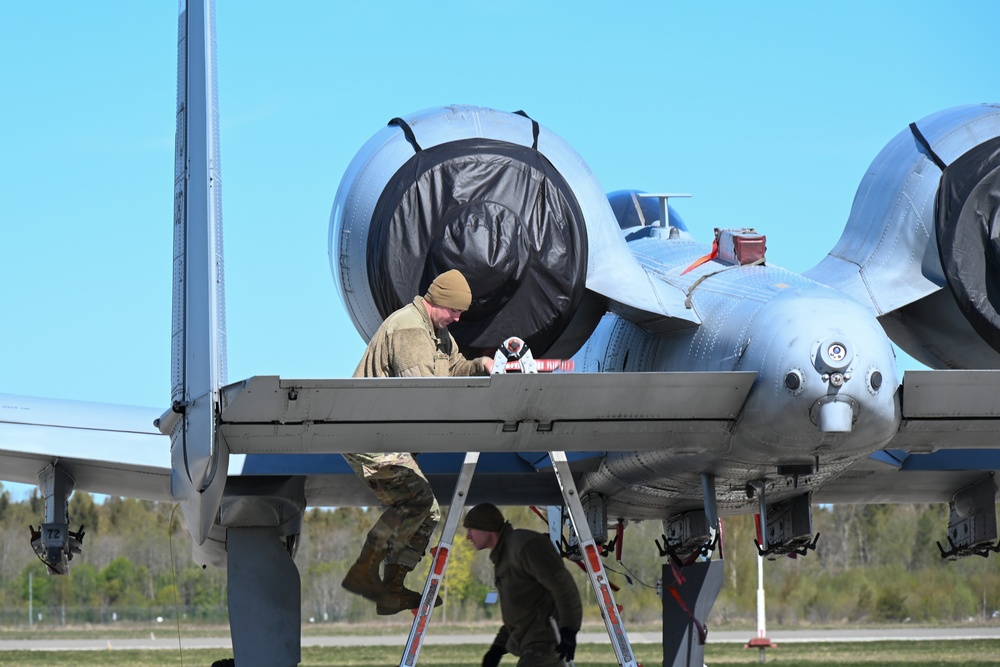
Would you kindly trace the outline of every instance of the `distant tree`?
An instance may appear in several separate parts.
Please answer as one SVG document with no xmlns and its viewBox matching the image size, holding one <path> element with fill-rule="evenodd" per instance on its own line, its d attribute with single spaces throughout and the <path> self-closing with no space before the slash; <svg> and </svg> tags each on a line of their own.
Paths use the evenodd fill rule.
<svg viewBox="0 0 1000 667">
<path fill-rule="evenodd" d="M 137 566 L 126 557 L 118 557 L 101 571 L 99 579 L 105 604 L 109 606 L 121 605 L 136 606 L 141 606 L 147 603 L 153 596 L 153 591 L 146 588 L 149 581 L 148 572 L 144 566 Z"/>
<path fill-rule="evenodd" d="M 28 602 L 29 597 L 34 599 L 38 604 L 51 605 L 54 599 L 53 588 L 53 577 L 47 576 L 45 566 L 37 561 L 24 569 L 17 578 L 17 586 L 19 593 L 19 599 L 23 602 Z"/>
<path fill-rule="evenodd" d="M 303 608 L 309 610 L 308 615 L 321 620 L 342 620 L 343 609 L 337 606 L 337 598 L 347 593 L 339 586 L 349 566 L 342 560 L 337 561 L 314 561 L 301 571 L 303 603 Z"/>
<path fill-rule="evenodd" d="M 875 604 L 873 587 L 865 578 L 859 577 L 858 587 L 856 595 L 856 603 L 854 612 L 847 615 L 847 620 L 854 622 L 860 621 L 873 613 Z"/>
<path fill-rule="evenodd" d="M 873 617 L 877 620 L 884 621 L 902 621 L 910 617 L 907 607 L 906 595 L 896 586 L 891 585 L 881 591 L 876 601 Z"/>
<path fill-rule="evenodd" d="M 73 599 L 71 603 L 78 606 L 99 606 L 103 605 L 101 575 L 93 565 L 87 562 L 83 562 L 72 566 L 71 575 L 65 579 L 72 583 L 72 593 Z"/>
<path fill-rule="evenodd" d="M 31 515 L 38 517 L 44 516 L 44 500 L 40 495 L 37 488 L 34 488 L 28 500 Z"/>
<path fill-rule="evenodd" d="M 755 612 L 757 581 L 757 549 L 754 543 L 756 536 L 756 526 L 753 515 L 725 516 L 722 521 L 723 528 L 721 542 L 724 557 L 725 583 L 720 595 L 720 611 L 729 615 L 751 614 Z M 766 583 L 774 574 L 771 568 L 765 568 L 764 576 Z"/>
<path fill-rule="evenodd" d="M 450 556 L 446 579 L 448 598 L 447 602 L 455 608 L 462 607 L 469 607 L 473 610 L 483 604 L 487 593 L 493 586 L 492 579 L 485 579 L 475 576 L 473 568 L 477 553 L 464 537 L 464 533 L 456 536 Z"/>
<path fill-rule="evenodd" d="M 10 506 L 12 498 L 10 492 L 4 489 L 1 495 L 0 493 L 0 521 L 3 521 L 6 517 L 7 511 Z M 0 490 L 4 487 L 0 484 Z"/>
<path fill-rule="evenodd" d="M 92 494 L 84 492 L 74 492 L 70 499 L 69 508 L 69 516 L 72 530 L 77 530 L 81 525 L 85 527 L 86 532 L 93 537 L 100 534 L 100 507 L 95 503 Z"/>
<path fill-rule="evenodd" d="M 177 587 L 172 583 L 158 587 L 153 600 L 154 606 L 171 608 L 180 602 Z"/>
<path fill-rule="evenodd" d="M 935 542 L 940 541 L 947 545 L 947 530 L 949 514 L 948 504 L 941 503 L 937 504 L 916 506 L 918 513 L 915 522 L 914 543 L 911 558 L 907 564 L 909 571 L 917 571 L 923 568 L 943 566 L 944 562 L 940 557 L 940 552 Z"/>
<path fill-rule="evenodd" d="M 213 610 L 227 605 L 225 571 L 215 568 L 203 569 L 194 565 L 189 565 L 178 572 L 177 583 L 181 606 L 203 610 Z"/>
</svg>

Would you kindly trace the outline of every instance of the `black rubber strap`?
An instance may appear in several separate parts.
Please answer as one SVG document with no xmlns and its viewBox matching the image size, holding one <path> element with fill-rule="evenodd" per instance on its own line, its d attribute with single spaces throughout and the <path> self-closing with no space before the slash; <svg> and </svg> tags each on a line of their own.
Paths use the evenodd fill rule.
<svg viewBox="0 0 1000 667">
<path fill-rule="evenodd" d="M 911 132 L 919 143 L 924 147 L 930 157 L 943 173 L 947 166 L 944 162 L 934 151 L 915 123 L 910 123 L 909 126 Z"/>
<path fill-rule="evenodd" d="M 539 125 L 535 120 L 530 118 L 523 110 L 519 110 L 513 113 L 520 115 L 531 120 L 532 124 L 532 132 L 533 136 L 532 149 L 537 151 L 538 147 Z"/>
<path fill-rule="evenodd" d="M 409 142 L 414 149 L 415 153 L 419 153 L 422 149 L 416 140 L 414 133 L 410 127 L 402 118 L 397 117 L 392 119 L 388 123 L 389 126 L 397 126 L 401 128 L 407 141 Z"/>
</svg>

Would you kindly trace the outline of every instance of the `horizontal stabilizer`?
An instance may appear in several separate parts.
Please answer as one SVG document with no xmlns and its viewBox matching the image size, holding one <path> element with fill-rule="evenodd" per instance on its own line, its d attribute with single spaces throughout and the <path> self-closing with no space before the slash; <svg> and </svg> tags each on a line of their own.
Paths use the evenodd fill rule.
<svg viewBox="0 0 1000 667">
<path fill-rule="evenodd" d="M 37 485 L 39 473 L 55 461 L 72 477 L 77 490 L 165 501 L 170 499 L 170 464 L 169 441 L 154 428 L 153 421 L 160 411 L 155 409 L 88 402 L 5 395 L 0 395 L 0 466 L 6 480 Z"/>
</svg>

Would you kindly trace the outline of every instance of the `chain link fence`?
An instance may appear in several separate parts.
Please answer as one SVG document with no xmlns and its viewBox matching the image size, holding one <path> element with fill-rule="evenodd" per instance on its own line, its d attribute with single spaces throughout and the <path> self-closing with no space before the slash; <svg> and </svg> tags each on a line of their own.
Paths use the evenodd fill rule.
<svg viewBox="0 0 1000 667">
<path fill-rule="evenodd" d="M 8 629 L 15 628 L 117 624 L 159 624 L 170 625 L 176 623 L 178 613 L 183 624 L 202 623 L 207 625 L 228 624 L 228 609 L 224 606 L 213 607 L 191 606 L 178 608 L 173 606 L 125 607 L 48 606 L 35 605 L 30 609 L 26 606 L 14 608 L 8 607 L 0 608 L 0 626 Z"/>
</svg>

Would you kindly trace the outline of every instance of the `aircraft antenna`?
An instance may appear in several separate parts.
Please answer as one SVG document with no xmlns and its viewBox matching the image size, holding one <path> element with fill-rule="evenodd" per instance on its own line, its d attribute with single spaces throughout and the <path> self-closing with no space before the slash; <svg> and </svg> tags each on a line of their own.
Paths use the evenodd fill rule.
<svg viewBox="0 0 1000 667">
<path fill-rule="evenodd" d="M 670 227 L 669 220 L 669 213 L 668 200 L 671 198 L 689 198 L 693 195 L 684 193 L 638 193 L 638 197 L 643 198 L 655 198 L 659 200 L 660 222 L 660 227 L 667 229 Z"/>
</svg>

